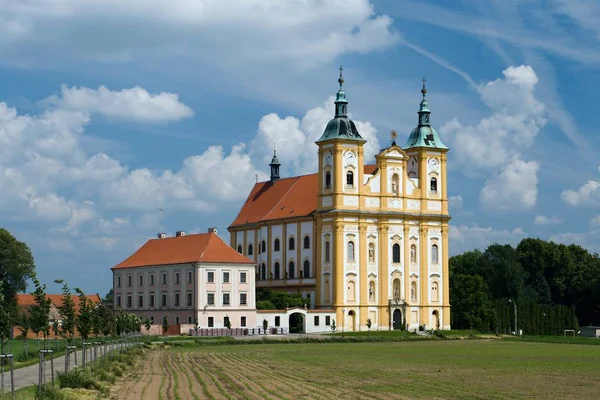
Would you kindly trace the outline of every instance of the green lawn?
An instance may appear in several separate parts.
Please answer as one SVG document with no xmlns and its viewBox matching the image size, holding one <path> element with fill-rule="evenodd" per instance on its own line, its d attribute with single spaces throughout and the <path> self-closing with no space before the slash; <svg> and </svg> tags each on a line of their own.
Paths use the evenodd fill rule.
<svg viewBox="0 0 600 400">
<path fill-rule="evenodd" d="M 304 344 L 241 346 L 212 346 L 195 349 L 185 348 L 177 349 L 176 352 L 195 352 L 197 358 L 207 356 L 207 361 L 223 371 L 241 365 L 252 371 L 252 378 L 266 386 L 279 375 L 297 377 L 299 387 L 308 385 L 315 390 L 329 390 L 329 395 L 341 398 L 360 397 L 368 392 L 385 398 L 392 394 L 415 398 L 471 399 L 475 398 L 498 399 L 520 398 L 535 399 L 594 398 L 600 393 L 600 352 L 595 346 L 581 345 L 562 345 L 501 340 L 439 340 L 419 342 Z M 235 364 L 224 365 L 233 360 Z"/>
</svg>

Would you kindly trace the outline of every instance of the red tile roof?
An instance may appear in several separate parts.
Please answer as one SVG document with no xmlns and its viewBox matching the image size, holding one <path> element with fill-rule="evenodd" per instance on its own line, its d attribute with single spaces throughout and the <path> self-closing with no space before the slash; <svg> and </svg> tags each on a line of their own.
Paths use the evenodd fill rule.
<svg viewBox="0 0 600 400">
<path fill-rule="evenodd" d="M 17 305 L 23 308 L 31 306 L 35 304 L 34 296 L 30 294 L 17 294 L 16 297 Z M 62 294 L 47 294 L 47 296 L 56 307 L 62 306 Z M 88 299 L 89 299 L 95 304 L 101 303 L 101 298 L 97 293 L 92 295 L 87 295 Z M 75 310 L 78 311 L 79 307 L 79 297 L 76 295 L 71 295 L 72 298 L 75 304 Z"/>
<path fill-rule="evenodd" d="M 132 255 L 111 269 L 115 269 L 161 265 L 168 265 L 194 263 L 216 263 L 239 264 L 255 264 L 255 262 L 239 253 L 228 245 L 214 233 L 206 233 L 202 234 L 192 234 L 176 237 L 170 237 L 162 239 L 150 239 L 139 249 Z"/>
<path fill-rule="evenodd" d="M 273 183 L 269 181 L 256 183 L 242 208 L 230 227 L 256 223 L 266 221 L 309 216 L 317 210 L 318 177 L 317 173 L 280 179 Z M 372 174 L 377 170 L 376 165 L 365 165 L 364 174 Z"/>
</svg>

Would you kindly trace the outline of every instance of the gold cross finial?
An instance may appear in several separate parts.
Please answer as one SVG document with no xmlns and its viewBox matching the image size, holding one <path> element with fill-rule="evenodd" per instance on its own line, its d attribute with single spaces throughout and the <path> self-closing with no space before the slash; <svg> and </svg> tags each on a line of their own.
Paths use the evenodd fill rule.
<svg viewBox="0 0 600 400">
<path fill-rule="evenodd" d="M 338 80 L 340 87 L 341 88 L 344 81 L 343 76 L 343 67 L 341 64 L 339 68 L 340 72 L 340 76 Z"/>
<path fill-rule="evenodd" d="M 426 80 L 423 76 L 422 80 L 422 84 L 423 83 L 421 92 L 424 98 L 427 92 L 426 87 Z"/>
</svg>

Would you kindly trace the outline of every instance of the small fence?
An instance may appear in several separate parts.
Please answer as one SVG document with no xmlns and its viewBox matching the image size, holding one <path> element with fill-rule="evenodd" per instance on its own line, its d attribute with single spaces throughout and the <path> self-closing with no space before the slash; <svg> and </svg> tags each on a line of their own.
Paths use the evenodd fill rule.
<svg viewBox="0 0 600 400">
<path fill-rule="evenodd" d="M 197 331 L 193 329 L 189 329 L 189 335 L 197 337 L 222 336 L 244 336 L 263 335 L 267 334 L 274 335 L 283 335 L 288 334 L 288 328 L 274 327 L 265 329 L 261 328 L 234 328 L 230 329 L 224 328 L 202 328 Z"/>
</svg>

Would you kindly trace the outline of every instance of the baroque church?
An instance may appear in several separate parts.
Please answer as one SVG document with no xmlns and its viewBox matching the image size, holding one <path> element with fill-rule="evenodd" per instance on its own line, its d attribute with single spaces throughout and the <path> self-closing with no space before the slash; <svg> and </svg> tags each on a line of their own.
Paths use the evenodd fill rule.
<svg viewBox="0 0 600 400">
<path fill-rule="evenodd" d="M 404 146 L 398 146 L 393 131 L 391 144 L 375 155 L 375 164 L 365 165 L 364 146 L 366 142 L 348 115 L 348 106 L 340 67 L 339 89 L 335 101 L 335 114 L 316 143 L 318 147 L 318 172 L 314 174 L 281 178 L 279 174 L 280 163 L 274 151 L 270 181 L 256 183 L 236 218 L 229 227 L 231 247 L 256 262 L 256 287 L 269 287 L 275 290 L 301 294 L 310 300 L 310 308 L 335 311 L 338 330 L 366 330 L 369 319 L 373 329 L 386 330 L 406 328 L 412 330 L 424 325 L 428 329 L 450 329 L 448 254 L 448 225 L 450 218 L 448 210 L 446 154 L 448 150 L 431 124 L 424 79 L 417 127 L 411 132 Z"/>
</svg>

